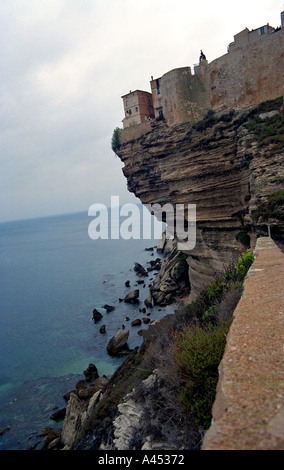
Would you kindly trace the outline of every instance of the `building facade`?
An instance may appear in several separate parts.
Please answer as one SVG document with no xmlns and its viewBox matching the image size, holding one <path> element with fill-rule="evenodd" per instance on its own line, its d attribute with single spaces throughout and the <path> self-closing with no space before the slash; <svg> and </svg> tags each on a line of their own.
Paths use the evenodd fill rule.
<svg viewBox="0 0 284 470">
<path fill-rule="evenodd" d="M 194 74 L 189 66 L 171 70 L 158 79 L 151 78 L 150 85 L 152 93 L 144 92 L 138 90 L 123 97 L 125 116 L 123 123 L 124 128 L 136 124 L 142 123 L 149 119 L 164 117 L 168 125 L 172 126 L 184 122 L 196 122 L 204 117 L 209 110 L 224 111 L 249 107 L 284 95 L 284 12 L 281 12 L 281 26 L 275 28 L 267 24 L 251 31 L 246 28 L 234 36 L 234 41 L 228 45 L 227 53 L 209 63 L 201 50 L 199 62 L 194 68 Z"/>
<path fill-rule="evenodd" d="M 151 78 L 150 85 L 151 89 L 155 118 L 162 118 L 163 116 L 162 92 L 161 83 L 161 78 L 155 79 L 154 80 L 152 76 Z"/>
<path fill-rule="evenodd" d="M 139 124 L 140 124 L 155 117 L 154 111 L 153 104 L 152 94 L 148 92 L 140 90 L 135 90 L 134 92 L 130 91 L 127 95 L 122 96 L 124 108 L 125 116 L 122 122 L 124 128 Z"/>
</svg>

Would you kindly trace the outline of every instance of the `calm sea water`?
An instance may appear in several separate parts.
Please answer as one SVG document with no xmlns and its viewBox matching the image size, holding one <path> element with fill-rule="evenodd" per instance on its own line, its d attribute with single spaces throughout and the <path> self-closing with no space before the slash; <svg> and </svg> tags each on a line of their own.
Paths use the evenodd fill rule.
<svg viewBox="0 0 284 470">
<path fill-rule="evenodd" d="M 142 316 L 139 312 L 148 293 L 148 285 L 153 277 L 152 272 L 147 279 L 146 287 L 136 286 L 137 277 L 133 269 L 135 260 L 147 268 L 147 261 L 153 259 L 150 252 L 144 249 L 156 245 L 157 240 L 91 239 L 88 235 L 88 227 L 91 221 L 87 214 L 68 215 L 4 223 L 0 224 L 0 414 L 0 430 L 10 428 L 0 438 L 0 450 L 11 450 L 24 449 L 38 441 L 37 435 L 45 426 L 55 427 L 60 426 L 49 418 L 54 406 L 61 407 L 67 406 L 61 395 L 73 389 L 78 380 L 84 378 L 83 373 L 90 362 L 95 363 L 100 374 L 110 376 L 121 363 L 122 359 L 109 356 L 106 350 L 107 342 L 122 326 L 127 315 L 131 320 Z M 140 306 L 118 302 L 130 291 L 125 286 L 125 280 L 130 280 L 130 288 L 140 288 Z M 141 337 L 137 332 L 140 328 L 130 327 L 130 335 L 128 343 L 131 348 L 141 344 Z M 155 307 L 151 310 L 151 319 L 157 319 L 172 311 L 173 307 L 162 309 Z M 102 321 L 96 324 L 92 321 L 92 312 L 95 307 L 104 315 Z M 115 310 L 109 313 L 102 307 L 106 304 L 114 305 Z M 106 334 L 98 333 L 101 324 L 106 324 Z"/>
</svg>

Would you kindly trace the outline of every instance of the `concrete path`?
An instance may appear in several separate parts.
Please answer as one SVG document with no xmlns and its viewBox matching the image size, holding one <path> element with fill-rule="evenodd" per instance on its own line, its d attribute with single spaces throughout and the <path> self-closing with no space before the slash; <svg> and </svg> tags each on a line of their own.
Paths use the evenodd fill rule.
<svg viewBox="0 0 284 470">
<path fill-rule="evenodd" d="M 205 434 L 203 450 L 284 450 L 284 255 L 272 240 L 268 237 L 261 237 L 257 241 L 255 252 L 255 260 L 244 283 L 244 292 L 234 313 L 234 319 L 228 335 L 224 357 L 220 365 L 220 374 L 216 398 L 213 408 L 213 419 L 211 427 Z"/>
</svg>

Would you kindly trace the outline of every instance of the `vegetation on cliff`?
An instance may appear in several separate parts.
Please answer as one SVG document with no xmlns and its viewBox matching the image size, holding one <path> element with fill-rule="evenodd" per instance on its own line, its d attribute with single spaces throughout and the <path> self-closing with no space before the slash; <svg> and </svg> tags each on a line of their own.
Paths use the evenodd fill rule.
<svg viewBox="0 0 284 470">
<path fill-rule="evenodd" d="M 119 135 L 120 129 L 117 127 L 116 127 L 113 132 L 111 143 L 111 147 L 113 151 L 114 151 L 120 147 L 120 139 Z"/>
<path fill-rule="evenodd" d="M 208 285 L 200 295 L 197 301 L 185 308 L 186 313 L 199 320 L 197 325 L 191 325 L 185 328 L 180 332 L 175 334 L 174 353 L 176 366 L 181 379 L 180 401 L 186 413 L 191 413 L 197 424 L 204 429 L 208 428 L 211 422 L 211 411 L 214 400 L 218 378 L 218 367 L 223 355 L 226 342 L 226 338 L 232 319 L 232 314 L 240 296 L 242 283 L 254 258 L 253 253 L 251 248 L 241 255 L 233 267 L 228 269 L 213 282 Z"/>
</svg>

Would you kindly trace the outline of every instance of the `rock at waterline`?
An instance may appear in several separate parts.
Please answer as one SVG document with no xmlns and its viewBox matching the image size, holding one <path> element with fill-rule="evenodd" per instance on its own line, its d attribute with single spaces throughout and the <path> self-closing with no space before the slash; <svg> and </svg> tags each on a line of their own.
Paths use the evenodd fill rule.
<svg viewBox="0 0 284 470">
<path fill-rule="evenodd" d="M 94 309 L 93 312 L 93 316 L 92 318 L 94 322 L 96 322 L 100 321 L 103 317 L 103 315 L 96 309 Z"/>
<path fill-rule="evenodd" d="M 125 283 L 125 286 L 128 287 L 130 286 L 130 282 L 128 279 Z"/>
<path fill-rule="evenodd" d="M 120 354 L 121 353 L 127 349 L 127 345 L 126 345 L 129 335 L 129 330 L 121 330 L 110 340 L 106 348 L 109 354 L 112 355 Z"/>
<path fill-rule="evenodd" d="M 131 322 L 131 326 L 138 326 L 142 324 L 140 323 L 142 323 L 140 319 L 137 319 Z"/>
<path fill-rule="evenodd" d="M 115 308 L 114 306 L 107 305 L 107 304 L 102 307 L 105 308 L 107 312 L 110 312 L 116 309 Z"/>
<path fill-rule="evenodd" d="M 138 300 L 139 296 L 139 289 L 134 289 L 136 290 L 133 290 L 126 295 L 124 299 L 124 302 L 132 303 L 136 303 L 140 300 Z"/>
<path fill-rule="evenodd" d="M 148 273 L 140 263 L 135 262 L 134 265 L 134 270 L 139 277 L 146 276 L 148 276 Z"/>
<path fill-rule="evenodd" d="M 153 306 L 152 303 L 152 297 L 151 292 L 150 290 L 147 297 L 144 301 L 144 303 L 146 306 L 151 308 Z"/>
<path fill-rule="evenodd" d="M 50 420 L 51 419 L 55 421 L 60 421 L 64 419 L 66 414 L 66 408 L 65 408 L 58 410 L 50 416 Z"/>
<path fill-rule="evenodd" d="M 98 378 L 99 376 L 97 368 L 94 364 L 90 363 L 87 369 L 83 372 L 85 377 L 87 381 L 92 381 Z"/>
<path fill-rule="evenodd" d="M 106 325 L 102 325 L 100 328 L 99 332 L 102 334 L 104 334 L 106 331 Z"/>
</svg>

